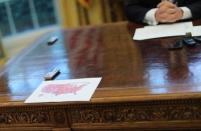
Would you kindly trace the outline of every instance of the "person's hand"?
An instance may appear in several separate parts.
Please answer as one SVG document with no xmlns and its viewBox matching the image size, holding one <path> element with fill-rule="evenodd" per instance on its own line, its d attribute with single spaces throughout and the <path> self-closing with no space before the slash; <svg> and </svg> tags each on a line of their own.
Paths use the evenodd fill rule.
<svg viewBox="0 0 201 131">
<path fill-rule="evenodd" d="M 175 8 L 177 6 L 171 2 L 167 0 L 164 0 L 158 4 L 157 7 L 158 8 L 162 7 L 171 8 Z"/>
<path fill-rule="evenodd" d="M 163 1 L 156 7 L 158 7 L 158 11 L 157 9 L 155 16 L 157 22 L 164 23 L 170 23 L 175 22 L 181 19 L 183 15 L 183 11 L 178 7 L 174 4 L 168 1 Z"/>
</svg>

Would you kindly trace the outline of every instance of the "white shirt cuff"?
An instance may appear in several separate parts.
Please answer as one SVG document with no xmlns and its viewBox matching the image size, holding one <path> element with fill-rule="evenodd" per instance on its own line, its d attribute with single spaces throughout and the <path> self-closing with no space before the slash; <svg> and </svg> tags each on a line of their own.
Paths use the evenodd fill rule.
<svg viewBox="0 0 201 131">
<path fill-rule="evenodd" d="M 183 12 L 183 18 L 182 16 L 183 21 L 184 19 L 188 19 L 192 17 L 192 14 L 190 9 L 186 7 L 179 7 L 181 8 Z"/>
<path fill-rule="evenodd" d="M 156 25 L 159 23 L 156 21 L 155 14 L 157 10 L 157 8 L 152 8 L 154 9 L 150 9 L 145 15 L 144 21 L 143 22 L 148 24 L 151 25 Z"/>
</svg>

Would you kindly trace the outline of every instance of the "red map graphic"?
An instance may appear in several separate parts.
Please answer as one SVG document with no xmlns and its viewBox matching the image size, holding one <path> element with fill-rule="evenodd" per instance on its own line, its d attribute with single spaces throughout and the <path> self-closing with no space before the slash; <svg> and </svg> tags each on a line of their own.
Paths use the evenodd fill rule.
<svg viewBox="0 0 201 131">
<path fill-rule="evenodd" d="M 84 83 L 80 84 L 76 83 L 69 83 L 67 84 L 49 84 L 43 87 L 42 90 L 43 93 L 50 93 L 56 95 L 56 96 L 64 94 L 68 94 L 73 93 L 75 96 L 79 90 L 80 91 L 83 87 L 87 85 L 89 83 Z"/>
</svg>

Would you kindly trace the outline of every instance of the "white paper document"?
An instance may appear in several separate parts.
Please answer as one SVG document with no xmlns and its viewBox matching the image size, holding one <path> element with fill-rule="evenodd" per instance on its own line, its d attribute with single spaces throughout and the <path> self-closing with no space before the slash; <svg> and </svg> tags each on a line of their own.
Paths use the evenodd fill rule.
<svg viewBox="0 0 201 131">
<path fill-rule="evenodd" d="M 201 35 L 200 28 L 199 26 L 193 26 L 192 22 L 180 22 L 182 23 L 167 24 L 163 25 L 149 26 L 145 26 L 144 28 L 140 28 L 136 29 L 133 39 L 136 40 L 143 40 L 157 38 L 166 37 L 177 36 L 181 36 L 186 35 L 187 32 L 191 32 L 193 36 L 194 35 L 199 36 Z"/>
<path fill-rule="evenodd" d="M 192 36 L 201 36 L 201 26 L 194 26 L 191 32 L 192 34 Z"/>
<path fill-rule="evenodd" d="M 80 79 L 62 80 L 46 81 L 42 82 L 40 86 L 25 100 L 25 103 L 36 103 L 51 102 L 55 102 L 74 101 L 90 101 L 91 98 L 94 92 L 101 80 L 101 78 L 82 78 L 84 79 Z"/>
</svg>

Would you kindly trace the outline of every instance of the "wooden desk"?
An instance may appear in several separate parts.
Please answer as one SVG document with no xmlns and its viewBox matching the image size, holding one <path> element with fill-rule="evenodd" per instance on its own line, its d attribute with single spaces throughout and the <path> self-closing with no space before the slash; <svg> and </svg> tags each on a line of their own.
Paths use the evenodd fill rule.
<svg viewBox="0 0 201 131">
<path fill-rule="evenodd" d="M 12 60 L 2 72 L 0 82 L 0 131 L 7 131 L 28 131 L 38 130 L 43 131 L 55 131 L 72 130 L 74 131 L 83 130 L 87 131 L 92 130 L 117 130 L 122 131 L 126 130 L 143 129 L 158 130 L 169 129 L 201 129 L 201 46 L 189 48 L 186 47 L 181 50 L 171 51 L 167 50 L 167 45 L 181 38 L 175 38 L 157 39 L 138 42 L 132 40 L 132 32 L 135 27 L 139 27 L 139 25 L 131 25 L 126 22 L 123 23 L 109 24 L 101 26 L 91 27 L 87 27 L 76 29 L 54 32 L 43 37 L 35 43 L 27 50 L 23 51 L 21 55 Z M 56 103 L 34 104 L 23 104 L 24 100 L 34 91 L 43 80 L 43 76 L 54 67 L 60 68 L 61 74 L 55 79 L 65 79 L 91 77 L 101 77 L 103 78 L 99 86 L 90 102 L 70 102 Z M 59 36 L 59 41 L 50 47 L 46 43 L 48 38 L 54 35 Z"/>
</svg>

